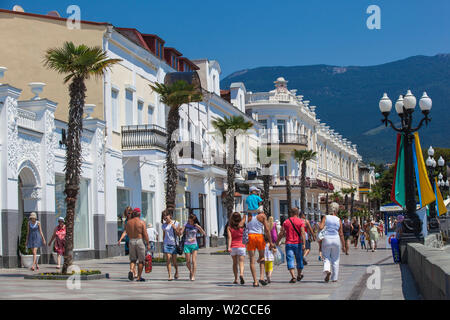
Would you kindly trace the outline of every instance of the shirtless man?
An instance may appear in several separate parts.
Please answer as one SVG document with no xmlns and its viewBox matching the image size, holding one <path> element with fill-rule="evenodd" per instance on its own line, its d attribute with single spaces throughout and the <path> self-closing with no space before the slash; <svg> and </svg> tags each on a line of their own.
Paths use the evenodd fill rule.
<svg viewBox="0 0 450 320">
<path fill-rule="evenodd" d="M 132 218 L 128 222 L 126 226 L 126 233 L 129 238 L 129 247 L 130 267 L 131 271 L 135 269 L 136 261 L 139 260 L 138 269 L 138 276 L 137 281 L 143 282 L 146 280 L 141 276 L 143 270 L 145 259 L 146 248 L 144 242 L 146 243 L 148 248 L 150 247 L 148 234 L 147 233 L 145 222 L 139 218 L 141 212 L 139 208 L 135 208 L 132 214 Z M 128 278 L 131 282 L 133 279 L 133 272 L 130 271 L 128 274 Z"/>
</svg>

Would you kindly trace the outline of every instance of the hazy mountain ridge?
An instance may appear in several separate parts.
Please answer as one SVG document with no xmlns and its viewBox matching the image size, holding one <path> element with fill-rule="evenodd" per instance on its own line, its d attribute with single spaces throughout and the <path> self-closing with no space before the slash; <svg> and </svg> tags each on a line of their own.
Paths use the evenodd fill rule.
<svg viewBox="0 0 450 320">
<path fill-rule="evenodd" d="M 450 104 L 450 54 L 439 54 L 434 56 L 415 56 L 401 60 L 373 66 L 334 66 L 326 65 L 262 67 L 237 71 L 224 78 L 221 82 L 222 89 L 228 88 L 232 82 L 244 82 L 247 90 L 255 92 L 273 90 L 273 81 L 280 76 L 288 80 L 288 89 L 298 89 L 297 94 L 303 95 L 305 100 L 310 100 L 310 105 L 315 105 L 318 118 L 358 145 L 358 151 L 363 157 L 365 161 L 392 161 L 395 155 L 395 134 L 392 129 L 380 127 L 382 117 L 378 108 L 378 102 L 384 92 L 387 92 L 394 104 L 400 94 L 405 94 L 407 89 L 411 89 L 419 101 L 424 90 L 433 100 L 433 107 L 431 111 L 432 120 L 428 127 L 420 130 L 421 144 L 424 149 L 430 145 L 444 147 L 450 147 L 450 134 L 448 108 Z M 390 118 L 394 123 L 398 123 L 398 116 L 393 108 Z M 422 116 L 417 105 L 414 119 L 418 122 Z"/>
</svg>

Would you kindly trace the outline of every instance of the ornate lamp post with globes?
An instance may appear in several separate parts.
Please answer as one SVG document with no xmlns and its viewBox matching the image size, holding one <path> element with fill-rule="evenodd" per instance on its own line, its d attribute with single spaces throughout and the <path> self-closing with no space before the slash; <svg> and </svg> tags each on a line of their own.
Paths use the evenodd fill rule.
<svg viewBox="0 0 450 320">
<path fill-rule="evenodd" d="M 380 110 L 384 117 L 382 120 L 386 127 L 389 125 L 396 131 L 402 134 L 404 138 L 405 183 L 406 201 L 406 213 L 404 221 L 402 224 L 403 229 L 399 238 L 401 251 L 403 255 L 406 242 L 423 242 L 422 223 L 416 212 L 416 196 L 414 175 L 413 152 L 412 145 L 414 141 L 413 133 L 420 129 L 425 121 L 426 126 L 431 119 L 428 116 L 432 106 L 432 101 L 425 92 L 419 102 L 420 108 L 424 116 L 419 123 L 417 127 L 413 127 L 413 114 L 416 104 L 416 99 L 409 89 L 405 96 L 400 96 L 395 104 L 395 108 L 401 120 L 401 127 L 396 127 L 388 117 L 392 107 L 392 102 L 385 92 L 379 103 Z"/>
<path fill-rule="evenodd" d="M 426 165 L 428 169 L 428 173 L 429 179 L 434 189 L 435 179 L 437 176 L 439 179 L 438 184 L 439 188 L 442 178 L 442 173 L 440 173 L 440 168 L 444 167 L 444 160 L 441 156 L 436 163 L 436 161 L 433 156 L 434 154 L 434 150 L 431 145 L 428 150 L 428 157 L 426 161 Z M 434 202 L 429 205 L 429 210 L 428 225 L 430 233 L 440 233 L 439 223 L 437 219 L 436 202 Z M 438 170 L 435 169 L 438 164 Z"/>
</svg>

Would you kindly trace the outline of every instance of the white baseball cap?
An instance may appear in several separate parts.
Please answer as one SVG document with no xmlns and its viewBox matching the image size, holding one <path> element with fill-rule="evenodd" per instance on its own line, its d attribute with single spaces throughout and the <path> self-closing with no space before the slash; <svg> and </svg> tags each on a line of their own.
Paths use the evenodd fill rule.
<svg viewBox="0 0 450 320">
<path fill-rule="evenodd" d="M 254 186 L 251 186 L 249 189 L 250 192 L 257 191 L 258 191 L 258 188 Z"/>
</svg>

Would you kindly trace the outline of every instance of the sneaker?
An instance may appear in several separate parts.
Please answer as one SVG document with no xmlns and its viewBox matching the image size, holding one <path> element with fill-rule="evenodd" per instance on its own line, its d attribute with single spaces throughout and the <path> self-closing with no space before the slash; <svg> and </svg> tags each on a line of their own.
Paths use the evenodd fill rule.
<svg viewBox="0 0 450 320">
<path fill-rule="evenodd" d="M 144 282 L 147 281 L 143 278 L 141 278 L 136 281 L 140 282 Z"/>
</svg>

